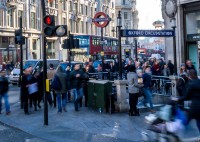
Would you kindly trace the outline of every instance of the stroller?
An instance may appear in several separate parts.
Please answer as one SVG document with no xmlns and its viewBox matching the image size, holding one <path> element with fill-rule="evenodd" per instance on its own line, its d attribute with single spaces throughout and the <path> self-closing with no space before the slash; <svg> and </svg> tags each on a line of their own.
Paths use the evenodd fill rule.
<svg viewBox="0 0 200 142">
<path fill-rule="evenodd" d="M 150 124 L 146 131 L 144 131 L 141 133 L 143 141 L 146 142 L 180 142 L 180 140 L 178 136 L 175 134 L 179 131 L 183 129 L 183 125 L 185 124 L 187 120 L 185 119 L 187 118 L 184 112 L 185 111 L 182 111 L 181 107 L 176 104 L 172 104 L 170 105 L 166 105 L 160 109 L 160 111 L 156 114 L 150 114 L 150 115 L 145 117 L 146 122 Z"/>
</svg>

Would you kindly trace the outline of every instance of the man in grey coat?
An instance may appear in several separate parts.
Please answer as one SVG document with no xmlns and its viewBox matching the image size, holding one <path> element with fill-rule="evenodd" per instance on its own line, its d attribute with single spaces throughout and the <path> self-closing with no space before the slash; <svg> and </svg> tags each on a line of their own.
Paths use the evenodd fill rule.
<svg viewBox="0 0 200 142">
<path fill-rule="evenodd" d="M 127 75 L 128 84 L 129 96 L 129 105 L 130 107 L 129 112 L 129 116 L 139 116 L 139 111 L 136 106 L 137 106 L 138 99 L 139 93 L 139 88 L 143 87 L 143 84 L 138 83 L 138 76 L 135 72 L 136 68 L 135 70 L 135 65 L 134 67 L 133 65 L 129 67 L 129 71 Z"/>
<path fill-rule="evenodd" d="M 65 72 L 64 71 L 61 66 L 59 67 L 58 67 L 54 76 L 55 78 L 55 74 L 57 76 L 60 81 L 60 82 L 62 85 L 62 86 L 61 90 L 55 90 L 55 91 L 57 98 L 58 109 L 58 113 L 61 113 L 62 111 L 67 112 L 66 107 L 66 102 L 67 86 L 67 76 Z"/>
</svg>

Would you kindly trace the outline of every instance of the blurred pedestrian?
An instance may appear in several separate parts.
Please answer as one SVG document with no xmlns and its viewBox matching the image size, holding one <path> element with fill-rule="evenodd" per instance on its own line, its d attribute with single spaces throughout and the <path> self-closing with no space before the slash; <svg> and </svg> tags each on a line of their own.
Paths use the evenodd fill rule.
<svg viewBox="0 0 200 142">
<path fill-rule="evenodd" d="M 71 100 L 71 90 L 70 81 L 70 77 L 71 69 L 69 64 L 66 69 L 67 83 L 67 97 L 66 95 L 67 99 L 67 102 L 70 102 Z"/>
<path fill-rule="evenodd" d="M 67 86 L 67 76 L 65 72 L 60 65 L 56 70 L 56 72 L 53 78 L 53 80 L 54 80 L 56 76 L 59 80 L 62 86 L 61 90 L 55 90 L 55 91 L 57 98 L 58 109 L 58 113 L 61 113 L 62 111 L 67 112 L 66 106 L 66 102 Z"/>
<path fill-rule="evenodd" d="M 170 59 L 167 64 L 168 67 L 170 71 L 170 75 L 173 75 L 174 73 L 174 66 L 171 61 Z"/>
<path fill-rule="evenodd" d="M 188 73 L 191 69 L 195 70 L 195 66 L 193 64 L 191 60 L 187 60 L 186 63 L 186 68 Z"/>
<path fill-rule="evenodd" d="M 80 69 L 80 65 L 78 64 L 76 64 L 73 71 L 70 74 L 70 82 L 71 86 L 74 96 L 74 101 L 75 111 L 78 111 L 79 107 L 79 105 L 80 107 L 82 103 L 81 100 L 82 102 L 83 92 L 82 83 L 83 77 L 83 73 Z"/>
<path fill-rule="evenodd" d="M 129 71 L 127 75 L 128 84 L 129 98 L 129 105 L 130 107 L 129 112 L 129 116 L 139 116 L 139 111 L 136 106 L 137 106 L 138 99 L 139 93 L 139 88 L 143 87 L 143 84 L 139 84 L 138 81 L 138 76 L 135 71 L 136 71 L 135 66 L 131 66 L 129 69 Z"/>
<path fill-rule="evenodd" d="M 3 73 L 0 77 L 0 113 L 1 115 L 2 105 L 2 97 L 4 100 L 6 112 L 6 115 L 9 115 L 11 113 L 10 109 L 10 105 L 8 99 L 8 92 L 7 94 L 8 90 L 8 87 L 9 89 L 8 84 L 9 84 L 7 78 L 5 77 L 5 73 Z"/>
<path fill-rule="evenodd" d="M 51 90 L 51 92 L 48 93 L 48 99 L 50 106 L 54 105 L 55 108 L 56 106 L 56 95 L 54 90 Z M 53 64 L 49 64 L 49 69 L 47 71 L 47 79 L 48 79 L 52 81 L 53 78 L 56 72 L 55 68 L 54 70 L 54 65 Z M 53 96 L 53 100 L 52 102 L 52 97 L 51 93 L 52 92 Z"/>
<path fill-rule="evenodd" d="M 190 108 L 188 114 L 188 120 L 186 124 L 188 124 L 189 123 L 191 119 L 195 119 L 196 121 L 197 126 L 200 133 L 200 80 L 198 79 L 196 70 L 192 69 L 190 69 L 189 73 L 189 77 L 191 80 L 191 81 L 188 85 L 188 86 L 187 90 L 186 95 L 179 99 L 179 101 L 191 100 L 191 103 Z"/>
<path fill-rule="evenodd" d="M 143 92 L 145 97 L 144 104 L 145 106 L 147 102 L 148 103 L 150 104 L 150 110 L 151 112 L 155 112 L 154 108 L 153 110 L 152 95 L 151 88 L 152 86 L 151 81 L 152 83 L 151 78 L 151 69 L 150 67 L 146 67 L 144 74 L 142 75 L 144 87 L 142 88 L 142 92 Z"/>
</svg>

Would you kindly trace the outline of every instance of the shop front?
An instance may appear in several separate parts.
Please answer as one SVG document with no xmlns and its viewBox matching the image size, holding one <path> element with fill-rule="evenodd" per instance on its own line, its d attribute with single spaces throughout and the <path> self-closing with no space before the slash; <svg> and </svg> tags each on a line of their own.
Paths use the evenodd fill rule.
<svg viewBox="0 0 200 142">
<path fill-rule="evenodd" d="M 193 63 L 198 72 L 199 72 L 200 54 L 200 2 L 195 2 L 197 3 L 192 3 L 185 5 L 183 9 L 184 14 L 184 18 L 185 28 L 184 26 L 185 32 L 185 55 L 186 59 L 190 59 Z"/>
</svg>

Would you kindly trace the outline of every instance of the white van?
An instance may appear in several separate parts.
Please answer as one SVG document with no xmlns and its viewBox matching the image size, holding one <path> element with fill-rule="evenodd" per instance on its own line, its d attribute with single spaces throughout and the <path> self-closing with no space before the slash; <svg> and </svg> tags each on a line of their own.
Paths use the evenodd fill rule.
<svg viewBox="0 0 200 142">
<path fill-rule="evenodd" d="M 161 58 L 163 59 L 164 62 L 164 58 L 160 56 L 162 55 L 159 54 L 152 54 L 150 58 L 162 59 Z"/>
</svg>

